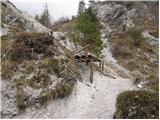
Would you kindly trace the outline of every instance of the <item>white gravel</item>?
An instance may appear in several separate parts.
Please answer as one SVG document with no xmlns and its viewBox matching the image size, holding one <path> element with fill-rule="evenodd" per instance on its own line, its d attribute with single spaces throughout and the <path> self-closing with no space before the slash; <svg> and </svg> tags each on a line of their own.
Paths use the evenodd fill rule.
<svg viewBox="0 0 160 120">
<path fill-rule="evenodd" d="M 115 111 L 115 108 L 116 98 L 119 93 L 123 91 L 128 90 L 134 89 L 134 85 L 133 87 L 132 82 L 130 79 L 124 79 L 117 76 L 114 76 L 118 78 L 116 79 L 112 79 L 114 78 L 107 77 L 98 72 L 98 71 L 94 72 L 94 80 L 93 84 L 90 84 L 89 79 L 89 73 L 85 71 L 81 71 L 83 75 L 83 82 L 78 81 L 74 89 L 72 94 L 68 97 L 62 99 L 52 100 L 49 101 L 46 106 L 36 109 L 33 107 L 28 107 L 25 112 L 26 113 L 15 117 L 16 118 L 113 118 L 113 115 Z M 85 69 L 87 70 L 86 66 L 84 66 L 83 70 Z"/>
</svg>

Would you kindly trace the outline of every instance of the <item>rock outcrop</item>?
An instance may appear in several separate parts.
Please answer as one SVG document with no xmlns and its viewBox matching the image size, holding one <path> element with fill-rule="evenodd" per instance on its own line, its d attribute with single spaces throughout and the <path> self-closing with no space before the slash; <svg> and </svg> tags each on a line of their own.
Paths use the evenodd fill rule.
<svg viewBox="0 0 160 120">
<path fill-rule="evenodd" d="M 2 36 L 3 34 L 7 34 L 8 33 L 4 32 L 3 31 L 7 31 L 5 30 L 8 29 L 10 30 L 7 32 L 12 32 L 14 33 L 19 31 L 36 32 L 49 32 L 49 29 L 43 26 L 43 25 L 36 21 L 36 20 L 26 13 L 19 10 L 10 2 L 8 1 L 1 1 L 2 16 L 2 34 L 1 32 Z"/>
</svg>

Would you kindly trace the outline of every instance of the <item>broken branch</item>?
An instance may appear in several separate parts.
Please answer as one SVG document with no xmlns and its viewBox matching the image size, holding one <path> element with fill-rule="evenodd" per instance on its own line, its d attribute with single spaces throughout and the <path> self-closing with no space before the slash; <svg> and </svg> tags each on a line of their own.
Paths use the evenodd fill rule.
<svg viewBox="0 0 160 120">
<path fill-rule="evenodd" d="M 96 69 L 102 73 L 104 75 L 110 77 L 114 79 L 116 79 L 116 78 L 102 71 L 101 69 L 97 68 Z"/>
<path fill-rule="evenodd" d="M 76 54 L 87 48 L 89 45 L 89 44 L 83 47 L 79 50 L 74 53 L 75 54 Z"/>
</svg>

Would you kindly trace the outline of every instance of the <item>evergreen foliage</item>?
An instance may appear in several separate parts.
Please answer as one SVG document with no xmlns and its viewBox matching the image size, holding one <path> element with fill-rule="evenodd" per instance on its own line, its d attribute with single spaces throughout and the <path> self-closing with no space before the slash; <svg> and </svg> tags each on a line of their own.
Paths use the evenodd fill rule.
<svg viewBox="0 0 160 120">
<path fill-rule="evenodd" d="M 39 20 L 40 19 L 38 13 L 36 16 L 35 14 L 35 18 L 38 22 Z"/>
<path fill-rule="evenodd" d="M 128 32 L 128 33 L 131 37 L 131 39 L 132 37 L 136 46 L 140 46 L 142 42 L 144 39 L 141 33 L 142 33 L 142 30 L 137 28 L 138 27 L 133 27 L 129 29 Z"/>
<path fill-rule="evenodd" d="M 49 12 L 47 4 L 45 4 L 43 13 L 39 16 L 40 15 L 36 15 L 35 18 L 37 20 L 43 25 L 47 27 L 49 27 L 51 24 L 51 16 Z"/>
<path fill-rule="evenodd" d="M 99 55 L 103 47 L 102 46 L 101 35 L 99 30 L 99 26 L 100 24 L 99 20 L 96 15 L 95 11 L 90 7 L 84 12 L 79 13 L 79 14 L 76 21 L 76 27 L 79 32 L 83 34 L 83 38 L 81 38 L 81 42 L 83 45 L 90 44 L 90 51 L 96 54 L 97 55 Z"/>
</svg>

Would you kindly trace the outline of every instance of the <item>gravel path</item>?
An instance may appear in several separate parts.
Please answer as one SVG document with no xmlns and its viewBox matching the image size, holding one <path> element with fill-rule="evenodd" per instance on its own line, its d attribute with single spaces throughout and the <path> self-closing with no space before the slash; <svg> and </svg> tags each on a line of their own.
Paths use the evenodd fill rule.
<svg viewBox="0 0 160 120">
<path fill-rule="evenodd" d="M 18 116 L 15 117 L 18 118 L 113 118 L 113 115 L 115 111 L 115 108 L 116 98 L 119 93 L 123 91 L 128 90 L 134 89 L 134 87 L 130 79 L 125 79 L 118 77 L 120 78 L 115 79 L 107 77 L 96 71 L 94 74 L 94 83 L 92 84 L 91 85 L 89 81 L 87 81 L 89 77 L 87 72 L 83 73 L 83 82 L 78 81 L 74 89 L 72 94 L 70 96 L 63 99 L 52 100 L 47 103 L 47 105 L 37 109 L 34 107 L 30 107 L 26 109 L 25 113 L 22 114 Z"/>
</svg>

